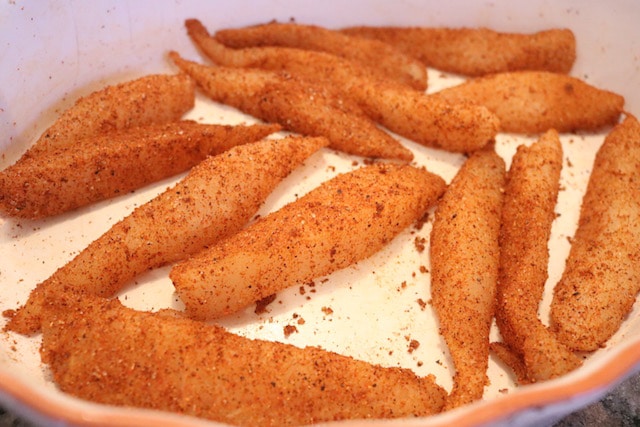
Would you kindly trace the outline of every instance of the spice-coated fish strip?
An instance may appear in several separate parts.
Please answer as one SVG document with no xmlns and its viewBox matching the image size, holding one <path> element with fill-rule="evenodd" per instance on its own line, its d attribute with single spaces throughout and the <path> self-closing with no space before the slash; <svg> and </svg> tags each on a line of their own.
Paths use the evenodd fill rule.
<svg viewBox="0 0 640 427">
<path fill-rule="evenodd" d="M 29 150 L 25 153 L 25 157 L 62 147 L 75 145 L 77 140 L 115 130 L 155 123 L 164 123 L 178 120 L 195 105 L 195 84 L 186 74 L 168 75 L 159 74 L 149 75 L 133 80 L 105 87 L 77 100 L 74 105 L 62 113 L 52 125 L 46 130 Z"/>
<path fill-rule="evenodd" d="M 500 264 L 495 318 L 503 341 L 522 358 L 530 381 L 541 381 L 560 376 L 581 365 L 580 359 L 558 341 L 537 316 L 548 274 L 547 267 L 549 258 L 548 243 L 555 214 L 562 164 L 562 147 L 556 130 L 550 130 L 531 146 L 520 145 L 513 157 L 506 181 L 500 236 Z"/>
<path fill-rule="evenodd" d="M 280 129 L 279 125 L 228 126 L 209 124 L 201 124 L 191 121 L 179 121 L 165 124 L 153 124 L 115 131 L 79 140 L 72 146 L 53 149 L 39 155 L 27 158 L 0 172 L 0 210 L 13 216 L 34 219 L 60 214 L 99 201 L 125 194 L 143 186 L 186 171 L 210 155 L 216 155 L 234 146 L 258 140 Z"/>
<path fill-rule="evenodd" d="M 480 399 L 488 382 L 489 334 L 494 315 L 499 259 L 499 245 L 498 241 L 505 174 L 505 163 L 490 146 L 474 153 L 463 165 L 452 181 L 437 207 L 431 235 L 431 286 L 432 304 L 439 321 L 440 331 L 447 345 L 455 370 L 454 383 L 445 405 L 445 409 L 451 409 Z"/>
<path fill-rule="evenodd" d="M 529 34 L 500 32 L 485 28 L 408 27 L 379 27 L 361 26 L 342 29 L 345 34 L 376 39 L 387 43 L 420 60 L 427 66 L 444 71 L 471 76 L 479 76 L 493 73 L 526 70 L 535 70 L 568 73 L 576 60 L 576 41 L 573 32 L 568 29 L 556 28 Z"/>
<path fill-rule="evenodd" d="M 112 405 L 158 409 L 243 426 L 277 426 L 302 425 L 346 419 L 389 418 L 425 416 L 441 411 L 445 393 L 434 381 L 433 376 L 419 377 L 408 369 L 378 366 L 315 347 L 302 348 L 282 343 L 250 339 L 228 332 L 221 327 L 184 318 L 176 314 L 141 312 L 125 307 L 117 300 L 110 301 L 94 297 L 66 295 L 62 301 L 55 301 L 53 308 L 45 310 L 47 321 L 43 327 L 42 358 L 51 370 L 55 382 L 61 390 L 80 398 Z"/>
<path fill-rule="evenodd" d="M 497 74 L 469 80 L 459 85 L 442 90 L 430 95 L 449 102 L 469 101 L 485 106 L 500 119 L 500 131 L 518 133 L 542 133 L 553 128 L 559 132 L 571 132 L 580 130 L 591 131 L 616 123 L 622 113 L 625 100 L 621 95 L 595 87 L 577 78 L 562 74 L 546 72 L 523 71 Z"/>
<path fill-rule="evenodd" d="M 413 160 L 413 153 L 369 119 L 357 106 L 340 97 L 333 88 L 307 82 L 275 72 L 263 70 L 204 65 L 182 59 L 177 53 L 171 51 L 170 56 L 177 66 L 192 77 L 205 94 L 215 101 L 229 105 L 265 121 L 279 123 L 285 129 L 305 135 L 316 136 L 323 136 L 329 139 L 331 148 L 351 154 L 367 157 Z"/>
<path fill-rule="evenodd" d="M 428 208 L 435 203 L 445 189 L 444 179 L 423 169 L 407 165 L 387 164 L 365 166 L 327 181 L 301 198 L 262 218 L 240 232 L 189 259 L 175 265 L 170 274 L 177 292 L 186 307 L 187 314 L 197 319 L 211 319 L 235 312 L 282 289 L 323 276 L 373 255 L 405 228 L 422 217 Z"/>
<path fill-rule="evenodd" d="M 193 40 L 210 59 L 223 66 L 257 68 L 287 72 L 308 81 L 318 82 L 326 87 L 336 88 L 341 97 L 358 105 L 369 117 L 397 134 L 421 144 L 458 152 L 471 152 L 484 146 L 495 137 L 499 126 L 497 118 L 484 107 L 457 100 L 453 103 L 432 97 L 401 84 L 380 78 L 358 64 L 327 53 L 283 47 L 261 47 L 238 49 L 228 48 L 210 36 L 205 28 L 198 21 L 190 20 L 187 24 L 188 31 Z"/>
<path fill-rule="evenodd" d="M 391 79 L 423 91 L 427 88 L 427 70 L 422 62 L 402 52 L 389 44 L 377 40 L 351 36 L 338 31 L 315 25 L 307 25 L 290 22 L 286 23 L 270 22 L 265 24 L 238 28 L 229 28 L 216 31 L 214 35 L 218 41 L 229 47 L 240 48 L 263 46 L 279 46 L 326 52 L 357 62 L 377 72 L 382 78 Z"/>
<path fill-rule="evenodd" d="M 32 291 L 26 304 L 14 313 L 6 328 L 26 335 L 37 332 L 41 326 L 41 307 L 45 290 L 62 292 L 66 289 L 78 289 L 101 296 L 112 296 L 139 274 L 150 269 L 182 259 L 241 229 L 250 219 L 278 183 L 312 154 L 328 144 L 325 138 L 288 137 L 284 139 L 260 141 L 235 147 L 217 156 L 210 157 L 196 166 L 176 185 L 138 208 L 111 228 Z"/>
<path fill-rule="evenodd" d="M 551 325 L 561 341 L 570 348 L 579 351 L 592 351 L 604 346 L 609 338 L 617 331 L 632 308 L 640 289 L 640 199 L 640 125 L 635 117 L 628 115 L 623 122 L 617 125 L 608 135 L 597 153 L 581 208 L 580 217 L 562 277 L 555 288 L 551 308 Z"/>
</svg>

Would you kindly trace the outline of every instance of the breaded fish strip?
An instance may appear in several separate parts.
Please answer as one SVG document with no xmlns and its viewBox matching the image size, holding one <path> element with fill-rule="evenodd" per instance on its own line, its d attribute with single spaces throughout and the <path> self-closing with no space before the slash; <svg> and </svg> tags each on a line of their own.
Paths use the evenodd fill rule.
<svg viewBox="0 0 640 427">
<path fill-rule="evenodd" d="M 496 321 L 504 342 L 522 358 L 530 381 L 541 381 L 560 376 L 581 365 L 580 359 L 555 339 L 538 317 L 538 310 L 548 276 L 547 267 L 549 258 L 548 243 L 555 214 L 562 163 L 562 147 L 556 130 L 549 130 L 535 143 L 528 147 L 524 145 L 519 146 L 507 175 L 500 233 L 500 263 L 497 292 Z"/>
<path fill-rule="evenodd" d="M 264 47 L 237 49 L 228 48 L 210 36 L 205 28 L 198 21 L 190 20 L 187 24 L 189 33 L 193 40 L 210 59 L 223 66 L 256 68 L 286 72 L 300 77 L 307 81 L 319 82 L 325 86 L 335 88 L 343 98 L 348 99 L 359 106 L 371 118 L 395 133 L 421 144 L 458 152 L 470 152 L 482 147 L 495 137 L 499 126 L 497 118 L 484 107 L 456 100 L 455 105 L 427 95 L 401 84 L 381 79 L 367 69 L 353 62 L 327 53 L 282 47 Z"/>
<path fill-rule="evenodd" d="M 34 219 L 60 214 L 95 202 L 124 194 L 148 184 L 186 171 L 210 155 L 216 155 L 234 146 L 258 140 L 280 129 L 279 125 L 228 126 L 209 124 L 201 124 L 191 121 L 179 121 L 166 124 L 154 124 L 115 131 L 79 140 L 73 145 L 50 150 L 39 155 L 27 158 L 0 173 L 0 210 L 13 216 Z"/>
<path fill-rule="evenodd" d="M 490 342 L 490 352 L 497 356 L 499 360 L 507 366 L 512 371 L 515 376 L 515 380 L 518 385 L 524 385 L 532 383 L 532 382 L 529 378 L 524 362 L 520 354 L 512 350 L 505 342 L 499 341 Z"/>
<path fill-rule="evenodd" d="M 446 342 L 455 369 L 454 384 L 445 404 L 446 409 L 451 409 L 480 399 L 488 382 L 489 333 L 494 314 L 499 258 L 499 246 L 498 241 L 505 174 L 505 163 L 490 146 L 474 153 L 463 165 L 452 181 L 437 207 L 431 235 L 431 287 L 432 303 L 440 325 L 440 332 Z"/>
<path fill-rule="evenodd" d="M 109 86 L 78 99 L 74 105 L 67 110 L 46 130 L 29 150 L 25 153 L 25 157 L 67 146 L 73 146 L 77 140 L 115 130 L 155 123 L 164 123 L 178 120 L 188 111 L 193 108 L 195 101 L 195 84 L 185 73 L 175 75 L 149 75 L 133 80 Z"/>
<path fill-rule="evenodd" d="M 391 79 L 410 86 L 417 90 L 424 91 L 427 87 L 427 70 L 422 62 L 402 52 L 389 44 L 377 40 L 351 36 L 338 31 L 315 25 L 307 25 L 290 22 L 286 23 L 270 22 L 265 24 L 239 28 L 223 29 L 215 32 L 215 38 L 224 45 L 234 48 L 241 48 L 261 46 L 279 46 L 326 52 L 357 62 L 377 72 L 382 78 Z"/>
<path fill-rule="evenodd" d="M 140 312 L 123 306 L 118 300 L 68 296 L 65 301 L 55 303 L 43 327 L 42 359 L 50 368 L 55 382 L 62 391 L 83 399 L 111 405 L 157 409 L 242 426 L 296 426 L 347 419 L 395 418 L 433 415 L 441 410 L 445 393 L 435 382 L 433 376 L 419 377 L 408 369 L 375 365 L 315 347 L 301 348 L 282 343 L 250 339 L 233 334 L 216 325 L 203 323 L 167 313 Z M 58 311 L 59 306 L 67 306 L 66 310 Z"/>
<path fill-rule="evenodd" d="M 541 133 L 553 128 L 562 133 L 580 130 L 593 131 L 617 122 L 623 110 L 625 100 L 621 95 L 594 87 L 577 78 L 558 73 L 527 71 L 497 74 L 470 80 L 459 85 L 451 87 L 430 95 L 449 102 L 469 101 L 485 106 L 500 118 L 500 131 L 518 133 Z"/>
<path fill-rule="evenodd" d="M 556 286 L 551 306 L 551 325 L 561 341 L 572 349 L 580 351 L 592 351 L 604 346 L 606 342 L 619 328 L 631 309 L 640 290 L 640 207 L 640 124 L 635 117 L 629 115 L 612 130 L 597 153 L 585 195 L 582 202 L 580 217 L 563 275 Z"/>
<path fill-rule="evenodd" d="M 177 66 L 192 77 L 205 94 L 215 101 L 229 105 L 265 121 L 278 123 L 288 130 L 309 136 L 323 136 L 329 139 L 331 148 L 348 153 L 366 157 L 398 159 L 408 161 L 413 160 L 413 153 L 390 135 L 381 129 L 355 105 L 339 97 L 337 92 L 328 87 L 310 83 L 283 74 L 257 69 L 245 69 L 204 65 L 182 59 L 176 52 L 171 52 L 170 56 Z"/>
<path fill-rule="evenodd" d="M 372 27 L 362 26 L 343 29 L 343 33 L 351 35 L 376 39 L 387 43 L 420 60 L 427 66 L 444 71 L 471 76 L 479 76 L 493 73 L 526 70 L 534 70 L 567 73 L 571 70 L 576 58 L 576 41 L 573 32 L 568 29 L 551 29 L 530 34 L 499 32 L 485 28 L 407 27 Z"/>
<path fill-rule="evenodd" d="M 312 154 L 329 143 L 325 138 L 288 137 L 284 139 L 260 141 L 235 147 L 217 156 L 211 156 L 196 166 L 176 185 L 138 208 L 111 228 L 32 291 L 26 304 L 16 312 L 6 328 L 26 335 L 37 332 L 41 326 L 41 308 L 44 291 L 63 292 L 66 288 L 78 289 L 101 296 L 112 296 L 139 274 L 151 269 L 182 259 L 241 229 L 249 220 L 278 183 Z"/>
<path fill-rule="evenodd" d="M 444 179 L 423 169 L 404 164 L 376 164 L 360 168 L 327 181 L 301 198 L 262 218 L 240 232 L 174 266 L 170 276 L 189 316 L 201 320 L 217 318 L 237 311 L 282 289 L 326 275 L 373 255 L 405 228 L 422 217 L 428 208 L 435 203 L 445 189 Z"/>
</svg>

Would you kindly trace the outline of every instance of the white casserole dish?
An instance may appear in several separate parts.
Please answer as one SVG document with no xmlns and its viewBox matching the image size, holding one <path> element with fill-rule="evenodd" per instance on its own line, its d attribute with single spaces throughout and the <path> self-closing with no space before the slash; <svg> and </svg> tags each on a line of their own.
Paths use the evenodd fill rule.
<svg viewBox="0 0 640 427">
<path fill-rule="evenodd" d="M 0 5 L 0 38 L 3 42 L 0 102 L 0 169 L 10 165 L 54 118 L 80 96 L 108 84 L 152 73 L 176 71 L 165 56 L 170 48 L 190 59 L 201 59 L 182 26 L 186 18 L 197 17 L 211 30 L 293 18 L 298 22 L 337 28 L 352 25 L 484 26 L 503 31 L 529 32 L 554 27 L 569 27 L 577 35 L 577 61 L 571 74 L 599 87 L 625 95 L 627 111 L 640 115 L 640 31 L 637 27 L 640 5 L 633 1 L 535 1 L 525 2 L 422 1 L 342 0 L 309 1 L 277 0 L 221 2 L 164 0 L 152 2 L 54 0 L 44 3 L 9 1 Z M 221 322 L 238 333 L 300 345 L 313 344 L 376 363 L 412 368 L 419 374 L 434 373 L 442 387 L 451 387 L 451 367 L 446 364 L 446 353 L 430 309 L 421 310 L 415 299 L 428 297 L 428 275 L 411 277 L 422 261 L 411 248 L 414 236 L 407 231 L 380 254 L 331 276 L 329 282 L 312 290 L 291 289 L 282 293 L 267 315 L 257 316 L 250 310 Z M 597 399 L 609 388 L 640 368 L 640 308 L 637 303 L 627 322 L 605 347 L 589 357 L 582 368 L 560 379 L 515 389 L 509 373 L 492 357 L 489 373 L 492 383 L 487 389 L 485 401 L 431 418 L 388 421 L 346 422 L 342 424 L 422 426 L 541 425 Z M 173 183 L 174 178 L 131 194 L 53 219 L 36 222 L 0 218 L 0 310 L 13 309 L 23 303 L 32 288 L 128 212 Z M 0 342 L 0 403 L 36 421 L 92 425 L 213 425 L 205 421 L 159 412 L 111 407 L 82 401 L 58 392 L 38 356 L 39 339 L 3 333 Z M 565 186 L 557 210 L 564 213 L 556 223 L 552 240 L 549 287 L 559 278 L 568 249 L 567 237 L 573 234 L 580 199 L 594 155 L 604 135 L 562 135 L 572 166 L 563 174 Z M 262 212 L 273 210 L 335 173 L 351 168 L 351 158 L 325 150 L 283 183 L 265 205 Z M 164 268 L 143 276 L 126 293 L 126 305 L 147 310 L 177 305 Z M 408 145 L 417 151 L 417 160 L 450 181 L 463 157 Z M 219 123 L 237 123 L 253 119 L 200 98 L 191 118 Z M 532 140 L 503 134 L 498 141 L 498 150 L 508 159 L 517 143 Z M 297 315 L 306 319 L 298 334 L 284 338 L 283 329 Z M 407 336 L 421 341 L 419 349 L 408 353 Z M 437 84 L 437 73 L 430 73 L 430 84 Z M 408 288 L 399 292 L 398 285 L 407 280 Z M 330 316 L 321 310 L 326 306 L 333 308 Z M 456 80 L 444 78 L 439 83 L 452 84 Z"/>
</svg>

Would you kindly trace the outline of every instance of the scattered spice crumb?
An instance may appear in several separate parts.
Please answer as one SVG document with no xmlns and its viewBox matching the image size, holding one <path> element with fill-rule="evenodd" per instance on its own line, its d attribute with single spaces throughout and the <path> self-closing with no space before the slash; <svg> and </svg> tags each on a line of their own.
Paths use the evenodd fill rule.
<svg viewBox="0 0 640 427">
<path fill-rule="evenodd" d="M 426 238 L 417 236 L 414 240 L 414 244 L 418 252 L 421 253 L 425 250 L 426 246 Z"/>
<path fill-rule="evenodd" d="M 259 315 L 268 312 L 267 306 L 273 302 L 276 298 L 276 294 L 272 294 L 272 295 L 266 297 L 256 302 L 256 307 L 254 311 L 255 314 Z"/>
<path fill-rule="evenodd" d="M 429 270 L 423 265 L 422 264 L 419 268 L 419 271 L 424 274 L 429 273 Z"/>
<path fill-rule="evenodd" d="M 334 313 L 333 312 L 332 308 L 328 307 L 322 307 L 322 311 L 325 315 L 329 315 Z"/>
<path fill-rule="evenodd" d="M 429 222 L 430 219 L 429 212 L 427 212 L 415 223 L 414 228 L 417 230 L 421 230 L 423 227 L 425 223 Z"/>
<path fill-rule="evenodd" d="M 408 351 L 409 353 L 413 353 L 416 349 L 418 349 L 420 345 L 419 341 L 412 339 L 411 341 L 410 339 Z"/>
<path fill-rule="evenodd" d="M 421 298 L 420 297 L 417 301 L 421 309 L 422 310 L 424 311 L 426 309 L 427 303 Z"/>
<path fill-rule="evenodd" d="M 294 325 L 286 325 L 284 328 L 284 332 L 285 338 L 288 338 L 291 334 L 299 332 L 296 326 Z"/>
</svg>

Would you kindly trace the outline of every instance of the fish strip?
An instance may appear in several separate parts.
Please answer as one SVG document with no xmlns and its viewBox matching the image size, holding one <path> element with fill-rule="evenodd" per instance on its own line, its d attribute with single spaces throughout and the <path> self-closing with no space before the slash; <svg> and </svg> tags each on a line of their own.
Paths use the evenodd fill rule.
<svg viewBox="0 0 640 427">
<path fill-rule="evenodd" d="M 379 366 L 315 347 L 301 348 L 286 344 L 242 337 L 231 333 L 219 326 L 191 320 L 170 312 L 140 312 L 123 306 L 117 299 L 110 301 L 96 297 L 65 294 L 64 299 L 45 309 L 47 321 L 43 328 L 42 359 L 50 368 L 54 381 L 62 391 L 83 399 L 111 405 L 162 410 L 242 426 L 294 426 L 348 419 L 410 418 L 436 414 L 441 410 L 445 393 L 435 382 L 433 376 L 419 377 L 409 369 Z"/>
<path fill-rule="evenodd" d="M 370 38 L 385 42 L 422 61 L 425 66 L 432 67 L 443 71 L 475 77 L 494 73 L 527 70 L 536 70 L 563 73 L 568 73 L 572 68 L 576 58 L 576 39 L 572 31 L 564 28 L 555 28 L 528 34 L 518 33 L 500 32 L 486 28 L 409 27 L 382 27 L 360 26 L 342 29 L 342 32 L 349 35 Z"/>
<path fill-rule="evenodd" d="M 549 130 L 536 142 L 530 146 L 520 145 L 513 158 L 507 177 L 500 235 L 500 264 L 495 318 L 503 341 L 522 358 L 530 382 L 541 381 L 557 377 L 571 371 L 581 365 L 581 360 L 557 340 L 537 316 L 548 275 L 547 269 L 549 257 L 548 245 L 559 189 L 559 183 L 562 166 L 562 147 L 556 130 Z"/>
<path fill-rule="evenodd" d="M 154 124 L 124 129 L 78 140 L 74 145 L 51 150 L 16 163 L 0 173 L 0 210 L 12 216 L 31 219 L 39 219 L 60 214 L 100 201 L 126 194 L 144 186 L 187 171 L 208 156 L 218 154 L 234 146 L 259 140 L 281 129 L 279 125 L 228 126 L 211 124 L 201 124 L 191 121 L 179 121 L 166 124 Z"/>
<path fill-rule="evenodd" d="M 448 410 L 476 401 L 483 396 L 484 388 L 488 383 L 489 334 L 494 314 L 500 249 L 498 241 L 505 175 L 504 161 L 495 152 L 491 146 L 474 153 L 463 165 L 452 181 L 437 207 L 431 235 L 431 288 L 432 304 L 439 322 L 439 330 L 447 345 L 455 370 L 454 383 L 445 405 Z"/>
<path fill-rule="evenodd" d="M 551 327 L 563 344 L 576 351 L 593 351 L 603 347 L 612 335 L 619 330 L 624 320 L 630 312 L 640 289 L 640 187 L 640 124 L 634 116 L 628 114 L 623 122 L 615 126 L 597 152 L 588 184 L 582 203 L 579 220 L 562 277 L 555 288 L 551 306 Z"/>
<path fill-rule="evenodd" d="M 307 282 L 353 264 L 372 255 L 381 249 L 401 231 L 422 217 L 428 208 L 433 205 L 445 190 L 444 180 L 422 168 L 396 164 L 373 164 L 335 177 L 298 199 L 260 219 L 235 235 L 173 267 L 170 276 L 189 316 L 200 320 L 213 319 L 232 313 L 290 286 Z"/>
<path fill-rule="evenodd" d="M 469 80 L 461 84 L 434 93 L 430 96 L 453 103 L 463 101 L 468 101 L 485 106 L 500 119 L 500 131 L 516 133 L 543 133 L 552 128 L 561 133 L 579 131 L 596 131 L 615 124 L 622 114 L 625 101 L 623 96 L 593 86 L 577 78 L 558 73 L 529 71 L 496 74 Z"/>
<path fill-rule="evenodd" d="M 63 112 L 29 149 L 23 157 L 27 158 L 57 148 L 74 146 L 77 140 L 115 130 L 156 123 L 157 124 L 179 120 L 188 111 L 195 106 L 195 84 L 186 74 L 167 75 L 161 74 L 153 74 L 103 88 L 78 99 L 73 106 Z"/>
<path fill-rule="evenodd" d="M 183 59 L 175 52 L 171 52 L 170 57 L 178 67 L 191 76 L 205 94 L 215 101 L 232 106 L 244 112 L 267 122 L 279 123 L 287 130 L 310 136 L 323 136 L 329 139 L 331 148 L 351 154 L 367 157 L 397 159 L 407 161 L 413 160 L 413 153 L 390 135 L 380 128 L 362 112 L 358 106 L 340 98 L 336 92 L 329 87 L 302 81 L 290 76 L 271 71 L 218 66 L 208 66 Z"/>
<path fill-rule="evenodd" d="M 427 89 L 427 70 L 422 62 L 402 52 L 389 44 L 377 40 L 351 36 L 331 29 L 316 25 L 306 25 L 298 23 L 290 23 L 268 22 L 270 23 L 239 28 L 227 28 L 216 31 L 213 37 L 221 43 L 234 49 L 250 47 L 269 46 L 278 46 L 325 52 L 348 59 L 361 64 L 373 70 L 382 78 L 394 80 L 418 90 L 423 91 Z"/>
</svg>

